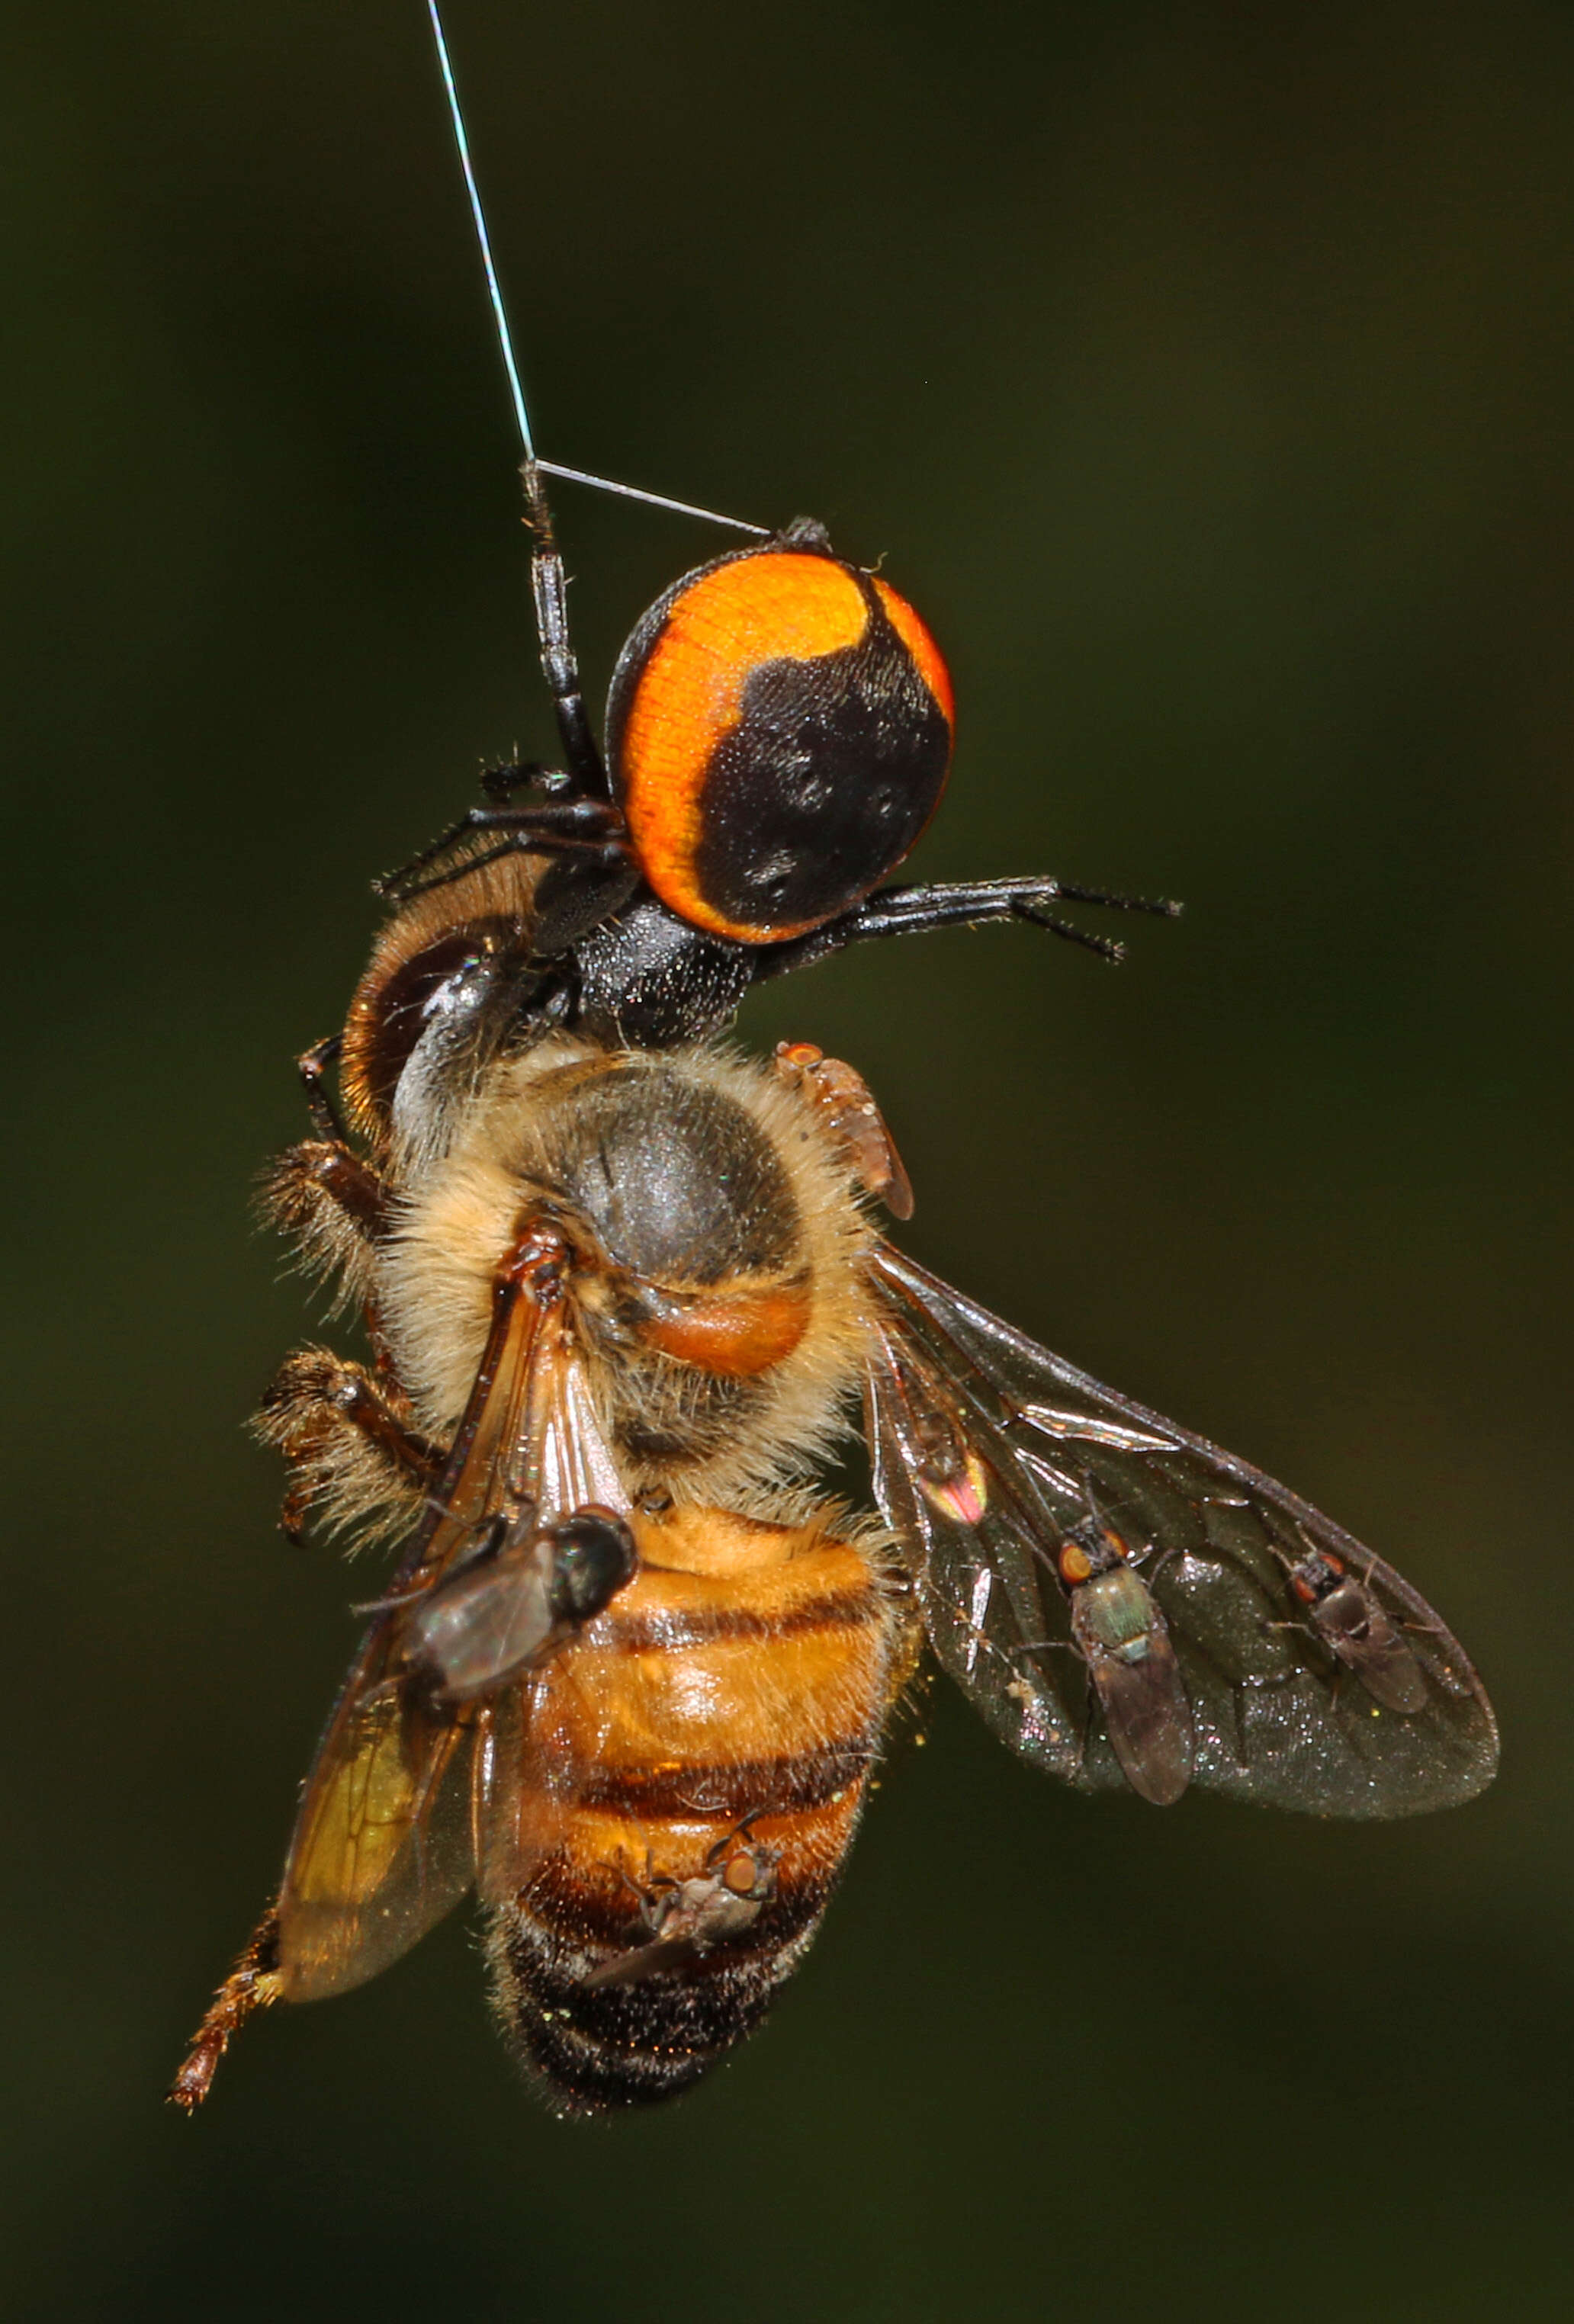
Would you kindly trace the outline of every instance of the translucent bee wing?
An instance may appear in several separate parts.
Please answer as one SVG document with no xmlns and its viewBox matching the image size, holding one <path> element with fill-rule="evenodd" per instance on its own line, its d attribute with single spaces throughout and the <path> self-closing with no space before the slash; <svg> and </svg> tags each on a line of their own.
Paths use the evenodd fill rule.
<svg viewBox="0 0 1574 2324">
<path fill-rule="evenodd" d="M 596 1418 L 583 1370 L 566 1329 L 560 1324 L 542 1351 L 533 1377 L 528 1435 L 532 1468 L 526 1481 L 542 1526 L 591 1504 L 625 1515 L 630 1508 L 629 1498 Z"/>
<path fill-rule="evenodd" d="M 280 1898 L 279 1967 L 286 1998 L 321 1998 L 364 1982 L 398 1958 L 458 1901 L 472 1877 L 468 1773 L 474 1720 L 400 1683 L 403 1608 L 395 1602 L 378 1614 L 367 1633 L 323 1739 L 302 1798 Z M 476 1525 L 501 1502 L 526 1411 L 542 1311 L 517 1282 L 503 1294 L 440 1496 L 397 1574 L 394 1597 L 412 1599 L 439 1578 L 474 1537 Z"/>
<path fill-rule="evenodd" d="M 477 1734 L 491 1735 L 494 1701 L 447 1702 L 429 1688 L 407 1683 L 409 1636 L 419 1633 L 414 1610 L 498 1509 L 529 1500 L 543 1525 L 588 1501 L 623 1510 L 628 1500 L 595 1422 L 569 1328 L 559 1307 L 543 1312 L 522 1283 L 505 1284 L 440 1493 L 397 1577 L 391 1602 L 372 1624 L 323 1740 L 302 1800 L 280 1899 L 279 1968 L 285 1998 L 318 1998 L 360 1984 L 396 1960 L 457 1903 L 475 1877 L 471 1761 Z M 515 1612 L 532 1620 L 539 1591 L 526 1568 Z M 542 1650 L 556 1640 L 542 1600 L 539 1628 Z M 505 1625 L 511 1609 L 501 1602 L 490 1610 Z"/>
<path fill-rule="evenodd" d="M 323 1997 L 358 1986 L 390 1965 L 457 1904 L 472 1879 L 468 1830 L 469 1715 L 437 1714 L 429 1702 L 410 1703 L 392 1686 L 380 1694 L 360 1694 L 337 1718 L 311 1779 L 292 1852 L 282 1900 L 280 1961 L 282 1996 L 296 2000 Z"/>
<path fill-rule="evenodd" d="M 887 1520 L 912 1549 L 929 1632 L 940 1659 L 1014 1750 L 1085 1788 L 1125 1781 L 1070 1623 L 1054 1550 L 1095 1511 L 1125 1539 L 1163 1617 L 1191 1715 L 1192 1781 L 1242 1798 L 1321 1814 L 1385 1818 L 1452 1805 L 1479 1792 L 1496 1770 L 1497 1730 L 1483 1688 L 1461 1646 L 1411 1585 L 1328 1518 L 1251 1466 L 1093 1380 L 884 1244 L 869 1266 L 884 1313 L 867 1390 L 877 1497 Z M 1310 1545 L 1338 1558 L 1362 1583 L 1421 1677 L 1423 1705 L 1410 1711 L 1381 1700 L 1310 1621 L 1289 1576 Z"/>
<path fill-rule="evenodd" d="M 1052 1539 L 1052 1523 L 1032 1492 L 995 1454 L 985 1431 L 968 1425 L 958 1402 L 915 1346 L 887 1328 L 866 1379 L 866 1411 L 875 1496 L 886 1522 L 909 1550 L 926 1631 L 939 1660 L 1009 1748 L 1080 1789 L 1120 1779 L 1114 1764 L 1085 1754 L 1083 1702 L 1070 1674 L 1050 1674 L 1045 1641 L 1072 1648 L 1064 1600 L 1043 1566 L 1041 1545 Z"/>
<path fill-rule="evenodd" d="M 566 1771 L 542 1754 L 534 1729 L 532 1691 L 528 1682 L 504 1689 L 490 1708 L 484 1746 L 475 1757 L 470 1812 L 479 1894 L 487 1904 L 510 1901 L 528 1879 L 555 1832 L 556 1786 L 566 1780 Z M 528 1482 L 542 1525 L 591 1504 L 626 1516 L 631 1503 L 594 1415 L 583 1372 L 566 1332 L 560 1332 L 538 1356 L 532 1406 L 532 1466 Z"/>
<path fill-rule="evenodd" d="M 479 1552 L 452 1566 L 404 1612 L 400 1641 L 404 1670 L 412 1681 L 450 1703 L 488 1696 L 537 1667 L 544 1655 L 602 1609 L 632 1576 L 638 1559 L 619 1505 L 588 1499 L 592 1490 L 621 1499 L 622 1489 L 595 1422 L 577 1361 L 565 1344 L 557 1354 L 538 1346 L 532 1376 L 530 1478 L 534 1489 L 509 1516 L 497 1517 Z"/>
</svg>

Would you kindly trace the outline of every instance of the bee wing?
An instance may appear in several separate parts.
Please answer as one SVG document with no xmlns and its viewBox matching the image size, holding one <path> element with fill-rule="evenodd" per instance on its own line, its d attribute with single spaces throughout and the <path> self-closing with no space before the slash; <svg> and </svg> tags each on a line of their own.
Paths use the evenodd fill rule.
<svg viewBox="0 0 1574 2324">
<path fill-rule="evenodd" d="M 303 2000 L 344 1991 L 371 1978 L 398 1958 L 457 1903 L 475 1877 L 470 1772 L 477 1735 L 490 1736 L 493 1702 L 449 1704 L 403 1682 L 402 1631 L 412 1602 L 474 1541 L 477 1526 L 507 1501 L 530 1497 L 545 1521 L 591 1500 L 623 1508 L 627 1500 L 595 1422 L 573 1342 L 560 1309 L 543 1310 L 518 1281 L 501 1289 L 487 1345 L 435 1505 L 394 1580 L 394 1602 L 373 1620 L 323 1738 L 302 1798 L 281 1893 L 279 1963 L 286 1997 Z"/>
<path fill-rule="evenodd" d="M 869 1262 L 882 1312 L 866 1392 L 876 1495 L 887 1521 L 914 1552 L 927 1627 L 938 1657 L 1009 1747 L 1080 1788 L 1109 1787 L 1124 1780 L 1082 1656 L 1073 1644 L 1054 1551 L 1092 1516 L 1117 1531 L 1163 1615 L 1191 1713 L 1193 1782 L 1243 1798 L 1322 1814 L 1384 1818 L 1452 1805 L 1477 1793 L 1495 1772 L 1498 1738 L 1491 1707 L 1467 1655 L 1430 1608 L 1398 1574 L 1299 1497 L 1240 1460 L 1093 1380 L 883 1243 Z M 1403 1716 L 1380 1702 L 1317 1636 L 1288 1580 L 1310 1544 L 1356 1572 L 1406 1642 L 1426 1683 L 1423 1707 Z"/>
<path fill-rule="evenodd" d="M 349 1989 L 377 1974 L 404 1952 L 458 1902 L 471 1880 L 468 1771 L 477 1711 L 471 1705 L 449 1713 L 429 1698 L 412 1698 L 389 1674 L 389 1617 L 384 1616 L 362 1651 L 319 1752 L 300 1811 L 281 1897 L 279 1964 L 286 1998 L 317 1999 Z"/>
</svg>

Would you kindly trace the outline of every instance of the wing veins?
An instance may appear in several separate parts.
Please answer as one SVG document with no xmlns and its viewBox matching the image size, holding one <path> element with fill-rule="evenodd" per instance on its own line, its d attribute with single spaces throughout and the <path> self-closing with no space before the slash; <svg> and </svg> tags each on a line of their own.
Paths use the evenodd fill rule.
<svg viewBox="0 0 1574 2324">
<path fill-rule="evenodd" d="M 899 1356 L 939 1375 L 974 1451 L 1003 1485 L 1002 1497 L 1042 1563 L 1055 1570 L 1047 1551 L 1084 1514 L 1105 1515 L 1126 1535 L 1134 1518 L 1146 1549 L 1162 1553 L 1150 1576 L 1169 1625 L 1199 1729 L 1197 1780 L 1230 1792 L 1320 1812 L 1384 1816 L 1454 1803 L 1480 1788 L 1495 1767 L 1496 1733 L 1486 1698 L 1463 1649 L 1417 1591 L 1312 1505 L 1242 1460 L 1081 1373 L 883 1242 L 868 1260 Z M 1381 1713 L 1321 1639 L 1308 1632 L 1291 1646 L 1289 1571 L 1309 1544 L 1330 1552 L 1399 1619 L 1431 1686 L 1424 1711 Z M 1064 1775 L 1067 1767 L 1032 1738 L 1013 1734 L 999 1705 L 937 1640 L 937 1651 L 1013 1748 Z M 1059 1448 L 1053 1462 L 1022 1438 L 1032 1432 Z M 1098 1782 L 1106 1771 L 1083 1765 L 1070 1779 Z M 1011 1575 L 981 1541 L 978 1548 L 1011 1587 Z M 1087 1426 L 1080 1424 L 1076 1403 L 1091 1407 Z"/>
</svg>

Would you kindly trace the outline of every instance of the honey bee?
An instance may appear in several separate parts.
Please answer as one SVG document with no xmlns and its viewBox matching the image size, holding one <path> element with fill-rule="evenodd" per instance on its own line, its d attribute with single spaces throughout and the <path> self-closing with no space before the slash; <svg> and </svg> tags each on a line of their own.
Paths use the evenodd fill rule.
<svg viewBox="0 0 1574 2324">
<path fill-rule="evenodd" d="M 805 520 L 682 576 L 637 624 L 613 676 L 602 758 L 581 696 L 542 466 L 523 467 L 541 650 L 565 763 L 493 769 L 476 807 L 384 886 L 394 905 L 339 1034 L 301 1061 L 315 1134 L 280 1157 L 266 1183 L 268 1213 L 365 1317 L 369 1363 L 309 1348 L 285 1361 L 258 1424 L 288 1463 L 285 1518 L 405 1538 L 307 1781 L 277 1900 L 205 2018 L 171 2096 L 198 2105 L 235 2030 L 258 2006 L 341 1993 L 388 1967 L 474 1886 L 485 1908 L 493 1994 L 505 2042 L 562 2112 L 589 2113 L 681 2092 L 755 2027 L 813 1938 L 855 1833 L 884 1731 L 924 1640 L 1008 1747 L 1066 1783 L 1172 1803 L 1192 1784 L 1313 1813 L 1383 1818 L 1456 1804 L 1490 1781 L 1497 1754 L 1494 1715 L 1464 1650 L 1409 1585 L 1329 1520 L 1251 1466 L 1096 1382 L 926 1271 L 882 1234 L 875 1207 L 909 1216 L 912 1192 L 876 1102 L 858 1072 L 804 1041 L 751 1060 L 719 1041 L 749 988 L 866 939 L 1008 917 L 1069 934 L 1059 901 L 1124 902 L 1047 878 L 891 888 L 947 781 L 955 709 L 942 656 L 915 610 Z M 861 1410 L 878 1515 L 849 1516 L 814 1480 L 855 1408 Z"/>
</svg>

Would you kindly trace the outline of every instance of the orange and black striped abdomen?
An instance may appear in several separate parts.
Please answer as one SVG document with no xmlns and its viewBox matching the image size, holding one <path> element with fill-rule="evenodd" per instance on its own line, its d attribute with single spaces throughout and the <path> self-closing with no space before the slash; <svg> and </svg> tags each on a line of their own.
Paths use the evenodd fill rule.
<svg viewBox="0 0 1574 2324">
<path fill-rule="evenodd" d="M 606 732 L 613 779 L 643 876 L 667 908 L 699 928 L 749 944 L 782 940 L 807 932 L 865 898 L 910 851 L 937 807 L 949 767 L 954 716 L 950 683 L 938 649 L 916 613 L 884 583 L 796 540 L 823 541 L 818 528 L 806 528 L 783 543 L 721 558 L 681 578 L 645 615 L 623 650 L 611 687 Z"/>
<path fill-rule="evenodd" d="M 518 1728 L 498 1735 L 499 1766 L 486 1814 L 484 1887 L 494 1909 L 490 1943 L 498 2007 L 513 2045 L 570 2110 L 586 2112 L 658 2099 L 685 2089 L 758 2023 L 814 1933 L 854 1832 L 891 1694 L 903 1670 L 904 1616 L 859 1552 L 810 1527 L 782 1527 L 707 1508 L 634 1522 L 643 1563 L 635 1579 L 520 1698 Z M 662 1895 L 704 1877 L 740 1832 L 769 1892 L 745 1926 L 717 1937 L 680 1965 L 630 1975 L 630 1957 L 651 1944 Z"/>
</svg>

